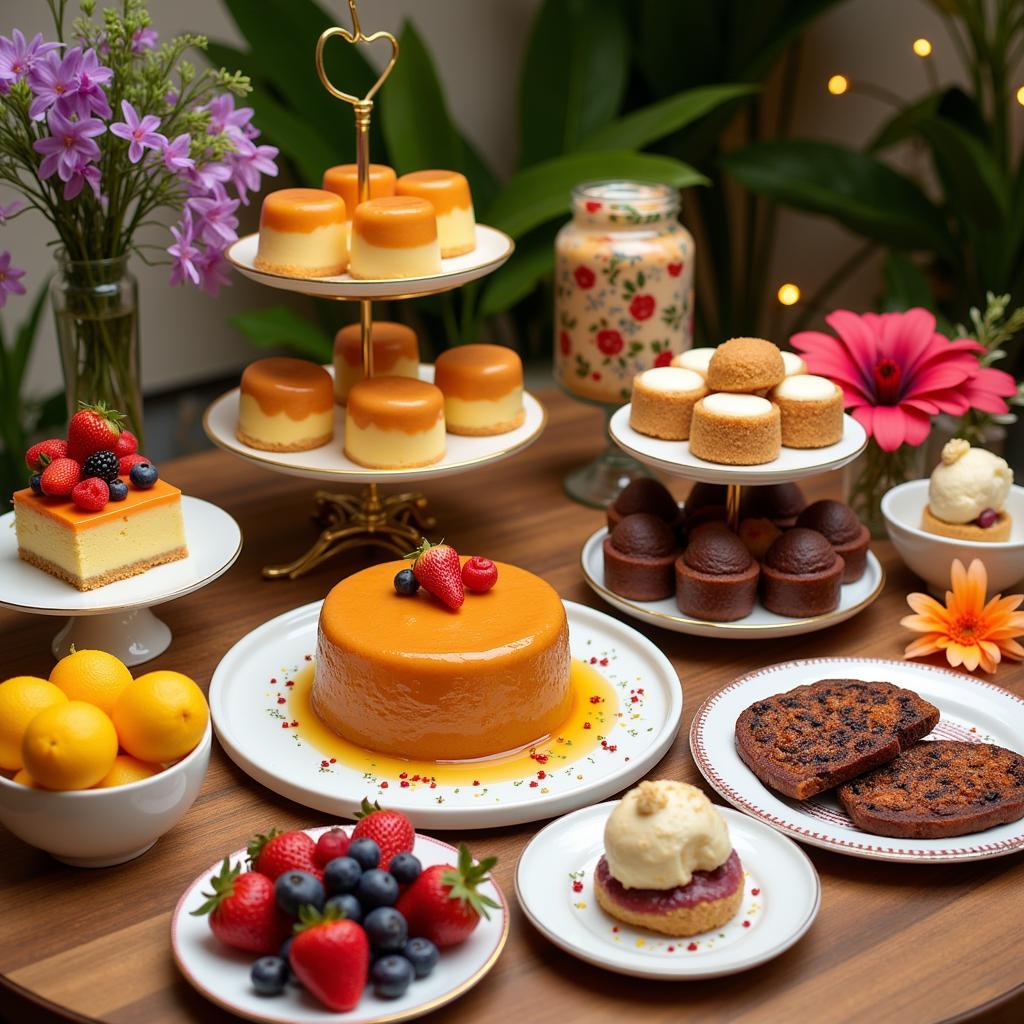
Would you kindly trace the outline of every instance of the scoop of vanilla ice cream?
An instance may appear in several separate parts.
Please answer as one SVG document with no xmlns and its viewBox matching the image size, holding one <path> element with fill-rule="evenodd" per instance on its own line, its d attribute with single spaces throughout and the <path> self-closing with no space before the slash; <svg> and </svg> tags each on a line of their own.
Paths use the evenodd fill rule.
<svg viewBox="0 0 1024 1024">
<path fill-rule="evenodd" d="M 690 884 L 694 870 L 712 871 L 727 860 L 732 849 L 727 824 L 702 791 L 688 784 L 667 780 L 643 782 L 624 796 L 607 820 L 604 834 L 605 854 L 611 875 L 627 888 L 664 890 Z"/>
<path fill-rule="evenodd" d="M 965 439 L 953 439 L 944 446 L 940 462 L 930 477 L 928 496 L 930 510 L 936 518 L 948 523 L 961 524 L 973 522 L 985 509 L 990 508 L 998 512 L 1003 510 L 1013 479 L 1013 473 L 1005 460 L 984 449 L 971 447 Z"/>
</svg>

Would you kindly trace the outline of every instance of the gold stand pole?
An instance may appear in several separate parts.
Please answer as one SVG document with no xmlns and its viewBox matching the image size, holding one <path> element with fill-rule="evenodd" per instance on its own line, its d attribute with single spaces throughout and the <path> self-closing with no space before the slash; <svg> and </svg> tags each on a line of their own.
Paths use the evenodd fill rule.
<svg viewBox="0 0 1024 1024">
<path fill-rule="evenodd" d="M 264 567 L 263 576 L 268 579 L 297 578 L 333 556 L 359 547 L 374 546 L 401 556 L 418 547 L 422 539 L 422 530 L 433 528 L 437 523 L 426 511 L 427 499 L 419 492 L 407 492 L 381 498 L 376 483 L 371 483 L 358 495 L 317 491 L 314 497 L 316 508 L 314 519 L 323 528 L 319 538 L 307 552 L 290 563 Z M 361 29 L 355 0 L 347 0 L 353 26 L 351 32 L 336 26 L 325 30 L 318 39 L 315 56 L 317 73 L 326 90 L 334 97 L 352 105 L 355 119 L 358 189 L 360 203 L 369 199 L 369 133 L 374 96 L 397 62 L 399 44 L 393 34 L 381 31 L 366 36 Z M 391 43 L 392 55 L 377 81 L 361 100 L 336 88 L 327 75 L 323 60 L 324 46 L 333 37 L 339 37 L 353 45 L 384 39 Z M 360 332 L 364 377 L 373 377 L 373 351 L 372 340 L 373 312 L 371 299 L 362 299 L 360 303 Z"/>
<path fill-rule="evenodd" d="M 737 484 L 727 484 L 726 504 L 727 516 L 727 525 L 734 532 L 738 533 L 740 521 L 740 513 L 742 494 L 742 486 Z"/>
</svg>

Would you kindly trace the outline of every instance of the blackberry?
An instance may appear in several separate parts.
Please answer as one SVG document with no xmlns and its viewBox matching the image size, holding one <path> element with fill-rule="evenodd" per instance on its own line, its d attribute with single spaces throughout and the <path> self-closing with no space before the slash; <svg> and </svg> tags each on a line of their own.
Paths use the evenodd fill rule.
<svg viewBox="0 0 1024 1024">
<path fill-rule="evenodd" d="M 109 483 L 119 476 L 119 460 L 113 451 L 105 450 L 90 454 L 82 465 L 82 480 L 91 477 L 98 477 Z"/>
</svg>

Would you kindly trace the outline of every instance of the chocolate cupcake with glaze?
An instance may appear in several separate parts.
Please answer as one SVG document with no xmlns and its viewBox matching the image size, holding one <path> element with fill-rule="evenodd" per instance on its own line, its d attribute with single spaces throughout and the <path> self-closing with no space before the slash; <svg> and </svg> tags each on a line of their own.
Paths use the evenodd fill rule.
<svg viewBox="0 0 1024 1024">
<path fill-rule="evenodd" d="M 845 563 L 843 583 L 849 583 L 860 579 L 865 570 L 870 534 L 866 526 L 862 524 L 850 507 L 842 502 L 825 499 L 811 504 L 797 518 L 796 525 L 814 530 L 822 534 Z"/>
<path fill-rule="evenodd" d="M 604 571 L 605 584 L 612 592 L 634 600 L 648 601 L 669 598 L 675 589 L 674 566 L 678 553 L 678 546 L 673 528 L 658 516 L 644 512 L 626 515 L 603 541 Z"/>
<path fill-rule="evenodd" d="M 735 621 L 749 615 L 756 599 L 759 567 L 739 538 L 722 524 L 711 522 L 701 526 L 692 534 L 689 544 L 675 563 L 677 605 L 684 614 L 702 619 L 719 622 Z"/>
<path fill-rule="evenodd" d="M 666 522 L 674 529 L 680 528 L 683 515 L 674 497 L 662 483 L 653 477 L 640 477 L 631 481 L 607 508 L 606 514 L 609 533 L 627 516 L 639 513 L 651 514 Z"/>
<path fill-rule="evenodd" d="M 781 535 L 769 548 L 762 563 L 760 589 L 761 601 L 765 608 L 779 615 L 802 618 L 827 613 L 838 606 L 845 563 L 822 534 L 814 530 L 802 527 L 796 527 Z"/>
</svg>

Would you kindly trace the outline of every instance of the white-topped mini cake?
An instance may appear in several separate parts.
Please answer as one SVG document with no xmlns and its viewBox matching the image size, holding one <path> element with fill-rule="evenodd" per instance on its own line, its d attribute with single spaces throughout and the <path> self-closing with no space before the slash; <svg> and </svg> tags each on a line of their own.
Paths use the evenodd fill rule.
<svg viewBox="0 0 1024 1024">
<path fill-rule="evenodd" d="M 1010 539 L 1012 520 L 1005 507 L 1013 480 L 1013 473 L 1005 460 L 984 449 L 972 447 L 965 439 L 955 438 L 944 445 L 940 463 L 931 474 L 928 491 L 928 502 L 922 513 L 922 529 L 937 535 L 968 541 L 998 542 Z"/>
<path fill-rule="evenodd" d="M 716 350 L 711 347 L 703 347 L 684 351 L 674 356 L 670 366 L 684 368 L 700 374 L 701 378 L 706 378 L 709 364 Z"/>
<path fill-rule="evenodd" d="M 766 399 L 755 395 L 736 393 L 713 393 L 699 400 L 694 407 L 690 438 L 690 450 L 693 455 L 714 463 L 734 465 L 755 465 L 772 461 L 778 457 L 781 447 L 780 413 L 778 407 Z"/>
<path fill-rule="evenodd" d="M 791 352 L 782 350 L 781 354 L 785 371 L 786 377 L 807 373 L 807 367 L 803 358 L 798 354 Z"/>
<path fill-rule="evenodd" d="M 781 419 L 781 438 L 783 446 L 802 449 L 820 448 L 837 443 L 843 435 L 843 394 L 840 388 L 825 377 L 803 373 L 799 373 L 785 378 L 771 393 L 771 399 L 779 408 Z"/>
<path fill-rule="evenodd" d="M 639 433 L 667 440 L 687 440 L 690 434 L 694 404 L 708 393 L 703 376 L 694 371 L 674 366 L 665 366 L 644 371 L 634 377 L 631 403 L 630 426 Z"/>
</svg>

